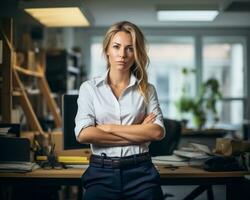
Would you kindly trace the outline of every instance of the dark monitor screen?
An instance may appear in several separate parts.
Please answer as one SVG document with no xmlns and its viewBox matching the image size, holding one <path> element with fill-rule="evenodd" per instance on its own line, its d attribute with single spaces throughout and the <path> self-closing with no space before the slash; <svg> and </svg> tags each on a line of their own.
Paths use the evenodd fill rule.
<svg viewBox="0 0 250 200">
<path fill-rule="evenodd" d="M 63 99 L 62 103 L 63 107 L 63 138 L 64 148 L 65 150 L 72 149 L 89 148 L 91 147 L 87 144 L 81 144 L 77 142 L 74 131 L 75 125 L 75 118 L 77 111 L 78 107 L 77 102 L 78 95 L 74 94 L 65 94 L 64 96 L 63 94 Z"/>
</svg>

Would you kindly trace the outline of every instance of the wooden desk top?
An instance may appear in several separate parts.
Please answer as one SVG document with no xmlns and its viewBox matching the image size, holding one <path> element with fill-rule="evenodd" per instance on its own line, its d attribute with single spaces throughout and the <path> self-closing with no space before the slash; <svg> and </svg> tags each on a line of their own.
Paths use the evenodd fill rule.
<svg viewBox="0 0 250 200">
<path fill-rule="evenodd" d="M 178 178 L 189 178 L 187 177 L 194 178 L 200 178 L 205 177 L 209 178 L 228 177 L 245 177 L 243 176 L 250 173 L 246 171 L 238 171 L 220 172 L 212 172 L 206 171 L 199 167 L 194 167 L 188 166 L 180 167 L 176 169 L 167 168 L 163 166 L 159 166 L 158 168 L 157 166 L 160 176 L 163 178 L 171 177 Z"/>
<path fill-rule="evenodd" d="M 183 167 L 180 167 L 176 169 L 167 168 L 163 166 L 157 166 L 157 168 L 160 174 L 161 178 L 209 178 L 228 177 L 226 178 L 235 177 L 244 177 L 244 175 L 250 174 L 250 173 L 245 171 L 223 172 L 209 172 L 204 170 L 200 168 L 187 166 Z M 71 168 L 71 169 L 58 170 L 54 169 L 49 170 L 39 169 L 36 170 L 31 172 L 25 173 L 0 173 L 0 180 L 2 177 L 15 178 L 35 178 L 46 179 L 50 178 L 65 179 L 77 179 L 81 177 L 84 171 L 84 169 L 75 169 Z"/>
</svg>

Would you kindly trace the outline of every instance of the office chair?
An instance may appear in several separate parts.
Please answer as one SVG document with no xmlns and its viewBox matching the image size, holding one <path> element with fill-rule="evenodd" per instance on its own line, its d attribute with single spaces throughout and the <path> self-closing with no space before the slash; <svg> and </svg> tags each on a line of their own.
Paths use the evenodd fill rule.
<svg viewBox="0 0 250 200">
<path fill-rule="evenodd" d="M 163 120 L 166 133 L 165 137 L 160 141 L 154 141 L 150 143 L 149 150 L 150 154 L 154 157 L 155 156 L 172 155 L 174 150 L 177 149 L 181 135 L 181 129 L 182 131 L 181 123 L 180 121 L 169 119 L 165 119 Z M 167 193 L 164 194 L 164 199 L 166 199 L 168 197 L 173 197 L 174 195 Z"/>
<path fill-rule="evenodd" d="M 149 147 L 149 151 L 153 157 L 155 156 L 172 155 L 174 150 L 177 149 L 181 135 L 181 122 L 176 120 L 169 119 L 165 119 L 163 120 L 166 133 L 165 137 L 160 141 L 152 141 Z"/>
</svg>

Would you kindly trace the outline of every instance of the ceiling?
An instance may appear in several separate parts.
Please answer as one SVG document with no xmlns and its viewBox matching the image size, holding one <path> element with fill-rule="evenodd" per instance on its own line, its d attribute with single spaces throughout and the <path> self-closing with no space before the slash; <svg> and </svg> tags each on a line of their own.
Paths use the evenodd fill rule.
<svg viewBox="0 0 250 200">
<path fill-rule="evenodd" d="M 122 0 L 81 0 L 88 9 L 94 20 L 92 27 L 104 27 L 109 26 L 117 21 L 126 20 L 133 22 L 140 26 L 147 27 L 228 27 L 232 28 L 237 27 L 250 27 L 250 0 Z M 156 13 L 157 8 L 167 7 L 172 4 L 177 5 L 188 6 L 197 5 L 218 7 L 220 13 L 213 22 L 157 22 Z M 21 0 L 6 0 L 0 2 L 0 17 L 4 16 L 5 17 L 13 16 L 21 20 L 24 15 L 19 16 L 18 2 Z M 30 19 L 25 14 L 25 24 Z M 48 0 L 52 3 L 53 3 L 53 0 Z M 27 0 L 30 1 L 37 1 L 35 0 Z"/>
<path fill-rule="evenodd" d="M 84 2 L 94 19 L 94 23 L 93 26 L 109 26 L 115 22 L 123 20 L 127 20 L 135 23 L 140 26 L 151 27 L 196 27 L 200 26 L 209 27 L 250 27 L 250 0 L 126 0 L 122 1 L 114 0 L 84 0 Z M 220 13 L 213 22 L 161 22 L 157 21 L 156 14 L 156 8 L 166 7 L 170 4 L 174 4 L 191 5 L 210 5 L 218 7 L 220 11 Z"/>
</svg>

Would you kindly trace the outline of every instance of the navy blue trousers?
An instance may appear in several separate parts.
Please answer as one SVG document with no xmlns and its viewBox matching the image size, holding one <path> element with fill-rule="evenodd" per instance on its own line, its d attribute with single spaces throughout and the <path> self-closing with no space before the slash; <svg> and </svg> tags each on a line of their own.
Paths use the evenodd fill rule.
<svg viewBox="0 0 250 200">
<path fill-rule="evenodd" d="M 155 168 L 151 161 L 141 163 L 132 166 L 128 166 L 124 168 L 119 168 L 105 167 L 93 164 L 90 165 L 82 176 L 83 186 L 85 189 L 83 199 L 86 200 L 162 200 L 163 196 L 162 191 L 160 185 L 160 179 L 158 171 Z"/>
</svg>

